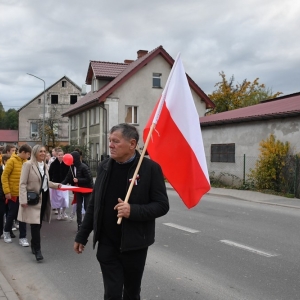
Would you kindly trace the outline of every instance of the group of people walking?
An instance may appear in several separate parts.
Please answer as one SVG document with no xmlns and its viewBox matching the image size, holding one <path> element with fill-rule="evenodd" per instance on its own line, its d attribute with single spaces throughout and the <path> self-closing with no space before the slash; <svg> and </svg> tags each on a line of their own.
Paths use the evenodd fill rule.
<svg viewBox="0 0 300 300">
<path fill-rule="evenodd" d="M 31 225 L 31 248 L 38 261 L 44 259 L 41 252 L 40 231 L 42 224 L 42 220 L 49 221 L 53 207 L 58 209 L 62 217 L 68 202 L 59 200 L 63 198 L 58 190 L 62 184 L 70 184 L 94 189 L 92 194 L 86 194 L 76 193 L 77 203 L 77 219 L 78 229 L 74 244 L 75 253 L 81 254 L 84 250 L 91 232 L 93 231 L 92 246 L 98 245 L 97 256 L 102 272 L 104 287 L 104 300 L 140 300 L 141 284 L 149 246 L 153 244 L 155 239 L 155 219 L 166 214 L 170 208 L 163 174 L 160 166 L 152 160 L 141 156 L 136 149 L 139 139 L 139 134 L 135 126 L 126 123 L 122 123 L 112 127 L 109 133 L 109 140 L 110 156 L 101 162 L 98 167 L 95 188 L 89 167 L 82 162 L 78 151 L 72 152 L 73 162 L 69 169 L 63 167 L 60 158 L 63 154 L 58 150 L 57 158 L 50 163 L 49 172 L 45 162 L 46 151 L 44 146 L 37 145 L 32 148 L 27 145 L 21 146 L 18 154 L 12 154 L 11 158 L 7 161 L 2 176 L 2 183 L 5 198 L 9 205 L 6 224 L 4 230 L 4 238 L 9 238 L 12 222 L 17 217 L 19 221 L 20 237 L 20 245 L 29 246 L 26 237 L 26 222 Z M 41 194 L 39 203 L 34 206 L 28 206 L 26 194 L 30 190 Z M 86 213 L 82 223 L 81 213 L 83 202 Z M 124 201 L 130 186 L 132 187 L 128 202 Z M 137 168 L 138 176 L 133 180 Z M 122 220 L 121 224 L 117 223 L 118 218 Z M 49 194 L 49 188 L 54 190 Z"/>
<path fill-rule="evenodd" d="M 1 155 L 2 160 L 0 163 L 1 182 L 0 201 L 0 233 L 3 234 L 4 242 L 8 243 L 12 243 L 12 227 L 14 220 L 19 220 L 19 244 L 24 247 L 28 247 L 29 243 L 27 239 L 26 224 L 30 224 L 31 232 L 31 249 L 38 262 L 44 259 L 41 250 L 41 243 L 40 232 L 42 225 L 42 221 L 50 222 L 53 207 L 59 210 L 58 219 L 66 217 L 66 209 L 69 205 L 69 199 L 68 192 L 58 189 L 64 184 L 76 185 L 79 183 L 88 187 L 93 188 L 93 179 L 87 165 L 81 166 L 81 161 L 77 162 L 77 158 L 81 155 L 76 151 L 72 152 L 71 154 L 76 162 L 73 166 L 68 166 L 64 164 L 63 159 L 64 154 L 62 149 L 55 149 L 55 155 L 50 164 L 46 162 L 46 148 L 42 145 L 35 145 L 32 149 L 29 145 L 25 144 L 18 149 L 18 153 L 16 153 L 16 147 L 6 146 L 5 152 L 10 151 L 11 153 Z M 28 205 L 27 193 L 30 191 L 36 193 L 40 196 L 39 202 L 35 205 Z M 78 195 L 77 206 L 81 209 L 83 201 L 88 202 L 89 196 Z M 78 228 L 81 226 L 81 210 L 77 217 Z M 88 171 L 84 173 L 85 178 L 81 178 L 83 169 Z M 5 225 L 2 229 L 4 222 L 4 214 L 5 216 Z"/>
</svg>

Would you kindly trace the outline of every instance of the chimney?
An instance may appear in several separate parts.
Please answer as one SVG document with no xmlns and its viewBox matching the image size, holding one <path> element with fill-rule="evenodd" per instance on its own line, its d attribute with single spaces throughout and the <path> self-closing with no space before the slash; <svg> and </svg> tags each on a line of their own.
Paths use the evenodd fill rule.
<svg viewBox="0 0 300 300">
<path fill-rule="evenodd" d="M 124 63 L 129 64 L 135 61 L 133 60 L 126 59 L 125 58 Z"/>
<path fill-rule="evenodd" d="M 138 59 L 147 54 L 148 54 L 148 51 L 146 50 L 141 50 L 137 51 L 138 58 L 137 56 Z"/>
<path fill-rule="evenodd" d="M 83 96 L 87 94 L 86 89 L 86 85 L 84 84 L 82 84 L 82 87 L 81 96 Z"/>
</svg>

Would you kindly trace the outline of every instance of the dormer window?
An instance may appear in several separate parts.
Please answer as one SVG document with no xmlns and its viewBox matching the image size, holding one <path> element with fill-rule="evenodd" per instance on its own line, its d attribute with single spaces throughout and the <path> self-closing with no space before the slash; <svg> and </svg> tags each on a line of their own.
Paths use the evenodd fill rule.
<svg viewBox="0 0 300 300">
<path fill-rule="evenodd" d="M 93 78 L 92 83 L 92 91 L 95 92 L 98 90 L 98 80 L 95 78 Z"/>
</svg>

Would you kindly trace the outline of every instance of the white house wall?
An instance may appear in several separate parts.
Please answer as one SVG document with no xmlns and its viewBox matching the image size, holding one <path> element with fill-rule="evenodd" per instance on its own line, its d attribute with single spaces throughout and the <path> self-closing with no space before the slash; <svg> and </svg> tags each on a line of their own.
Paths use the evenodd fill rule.
<svg viewBox="0 0 300 300">
<path fill-rule="evenodd" d="M 250 168 L 254 168 L 260 153 L 259 149 L 259 145 L 262 140 L 266 140 L 272 133 L 280 142 L 289 142 L 293 153 L 300 153 L 300 119 L 298 116 L 293 118 L 276 119 L 250 122 L 236 123 L 202 127 L 202 132 L 203 140 L 209 173 L 215 172 L 216 173 L 224 172 L 235 175 L 242 179 L 243 175 L 244 153 L 246 158 L 246 174 L 248 173 Z M 235 143 L 235 163 L 218 163 L 210 161 L 211 155 L 211 144 L 227 144 L 229 143 Z"/>
<path fill-rule="evenodd" d="M 138 122 L 137 127 L 141 137 L 145 126 L 155 105 L 159 98 L 167 81 L 171 68 L 171 67 L 160 54 L 130 78 L 112 94 L 109 97 L 119 99 L 118 112 L 118 122 L 114 124 L 112 123 L 117 121 L 115 115 L 110 112 L 109 116 L 113 119 L 109 121 L 110 126 L 120 123 L 125 122 L 126 112 L 126 106 L 138 106 Z M 205 103 L 201 101 L 200 97 L 192 90 L 192 94 L 194 98 L 196 107 L 200 116 L 204 115 L 206 107 Z M 162 88 L 153 88 L 152 85 L 153 73 L 162 73 L 161 80 Z M 140 146 L 142 146 L 144 142 L 140 141 Z"/>
</svg>

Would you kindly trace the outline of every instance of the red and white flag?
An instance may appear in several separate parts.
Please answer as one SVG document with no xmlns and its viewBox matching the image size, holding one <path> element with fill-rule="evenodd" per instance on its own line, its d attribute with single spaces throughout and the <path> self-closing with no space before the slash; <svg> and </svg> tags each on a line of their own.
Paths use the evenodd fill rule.
<svg viewBox="0 0 300 300">
<path fill-rule="evenodd" d="M 155 123 L 155 128 L 149 141 L 147 148 L 148 153 L 153 160 L 159 163 L 162 168 L 164 175 L 179 195 L 187 207 L 191 208 L 197 205 L 203 195 L 210 190 L 210 185 L 201 131 L 199 118 L 187 79 L 181 59 L 179 54 L 178 54 L 163 92 L 144 130 L 143 137 L 145 142 L 151 126 Z"/>
</svg>

